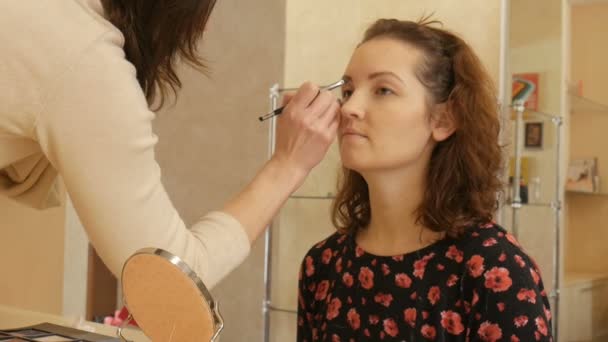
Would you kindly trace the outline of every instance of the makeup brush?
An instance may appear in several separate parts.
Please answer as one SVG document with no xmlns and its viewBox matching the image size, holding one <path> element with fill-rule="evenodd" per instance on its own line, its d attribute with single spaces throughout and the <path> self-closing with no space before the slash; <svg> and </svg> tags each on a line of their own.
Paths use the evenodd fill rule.
<svg viewBox="0 0 608 342">
<path fill-rule="evenodd" d="M 313 101 L 315 100 L 322 90 L 326 90 L 329 91 L 335 89 L 344 85 L 345 81 L 343 79 L 324 87 L 322 87 L 312 100 Z M 273 117 L 281 114 L 285 106 L 281 106 L 283 107 L 278 108 L 271 112 L 259 117 L 258 119 L 262 122 Z"/>
</svg>

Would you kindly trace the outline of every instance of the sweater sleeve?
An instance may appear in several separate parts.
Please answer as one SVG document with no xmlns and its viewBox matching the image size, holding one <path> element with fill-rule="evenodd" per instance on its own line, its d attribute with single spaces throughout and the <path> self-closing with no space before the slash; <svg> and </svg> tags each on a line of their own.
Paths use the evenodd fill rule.
<svg viewBox="0 0 608 342">
<path fill-rule="evenodd" d="M 463 278 L 463 284 L 466 307 L 469 312 L 468 339 L 472 341 L 551 341 L 551 315 L 549 309 L 549 302 L 540 277 L 540 273 L 535 263 L 520 247 L 516 240 L 509 233 L 502 233 L 498 237 L 486 237 L 483 245 L 477 246 L 467 258 L 466 273 Z"/>
<path fill-rule="evenodd" d="M 47 91 L 42 102 L 42 109 L 37 118 L 35 134 L 46 156 L 62 177 L 77 213 L 85 228 L 91 242 L 104 262 L 115 275 L 119 276 L 124 262 L 136 250 L 146 247 L 162 248 L 179 256 L 211 287 L 242 262 L 249 252 L 250 247 L 247 235 L 240 223 L 234 217 L 222 212 L 211 212 L 188 230 L 172 204 L 161 182 L 161 171 L 155 159 L 154 149 L 157 139 L 152 130 L 153 113 L 149 109 L 143 93 L 137 81 L 135 68 L 126 60 L 122 49 L 123 37 L 117 30 L 110 30 L 99 37 L 80 55 L 74 57 L 74 63 L 57 77 L 44 86 Z"/>
</svg>

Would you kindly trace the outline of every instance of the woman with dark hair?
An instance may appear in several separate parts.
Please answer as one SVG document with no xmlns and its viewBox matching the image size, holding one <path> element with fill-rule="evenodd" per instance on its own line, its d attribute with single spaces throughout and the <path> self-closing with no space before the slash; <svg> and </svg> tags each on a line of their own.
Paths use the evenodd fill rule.
<svg viewBox="0 0 608 342">
<path fill-rule="evenodd" d="M 497 101 L 491 80 L 473 51 L 461 38 L 425 19 L 418 22 L 382 19 L 372 25 L 355 51 L 345 72 L 339 138 L 343 170 L 333 208 L 333 221 L 338 231 L 312 248 L 305 257 L 301 268 L 299 290 L 298 341 L 549 341 L 551 321 L 548 301 L 537 266 L 510 234 L 492 221 L 501 187 L 500 172 L 502 168 Z"/>
<path fill-rule="evenodd" d="M 205 68 L 195 49 L 216 1 L 210 0 L 60 0 L 56 1 L 10 0 L 0 2 L 0 73 L 0 193 L 28 206 L 46 208 L 57 204 L 56 179 L 61 177 L 92 243 L 102 259 L 114 274 L 119 275 L 124 261 L 137 250 L 144 247 L 162 248 L 181 257 L 199 274 L 208 287 L 212 287 L 247 256 L 252 242 L 258 237 L 287 198 L 302 182 L 312 168 L 323 158 L 337 131 L 339 105 L 333 95 L 307 83 L 302 86 L 287 106 L 279 120 L 281 129 L 274 156 L 263 167 L 247 187 L 224 206 L 222 210 L 210 213 L 188 230 L 171 202 L 161 182 L 160 171 L 154 156 L 155 137 L 151 125 L 154 115 L 148 106 L 162 104 L 171 91 L 176 91 L 182 86 L 175 70 L 176 60 L 184 60 L 200 68 Z"/>
</svg>

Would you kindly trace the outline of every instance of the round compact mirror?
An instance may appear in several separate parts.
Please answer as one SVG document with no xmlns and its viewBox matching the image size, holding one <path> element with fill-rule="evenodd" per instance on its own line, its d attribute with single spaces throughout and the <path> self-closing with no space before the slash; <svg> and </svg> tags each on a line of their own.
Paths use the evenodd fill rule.
<svg viewBox="0 0 608 342">
<path fill-rule="evenodd" d="M 218 308 L 218 303 L 214 300 L 200 278 L 178 257 L 164 250 L 151 248 L 140 250 L 130 257 L 125 264 L 122 271 L 122 285 L 124 302 L 132 317 L 145 334 L 153 341 L 179 342 L 212 341 L 216 340 L 223 328 L 224 324 Z M 118 331 L 122 338 L 121 330 Z"/>
</svg>

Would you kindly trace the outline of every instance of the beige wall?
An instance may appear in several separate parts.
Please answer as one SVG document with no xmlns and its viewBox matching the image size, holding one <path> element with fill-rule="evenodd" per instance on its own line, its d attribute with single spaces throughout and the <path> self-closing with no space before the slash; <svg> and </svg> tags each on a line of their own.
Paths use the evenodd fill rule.
<svg viewBox="0 0 608 342">
<path fill-rule="evenodd" d="M 64 234 L 65 206 L 43 211 L 27 208 L 4 197 L 0 196 L 0 229 L 2 233 L 0 253 L 0 269 L 2 273 L 0 284 L 0 305 L 7 305 L 31 310 L 58 314 L 62 313 L 64 254 Z"/>
<path fill-rule="evenodd" d="M 341 77 L 352 52 L 367 26 L 380 17 L 390 17 L 414 20 L 426 13 L 435 13 L 435 18 L 442 21 L 445 27 L 459 33 L 474 47 L 496 82 L 499 77 L 500 8 L 500 0 L 478 0 L 463 2 L 444 0 L 425 1 L 407 0 L 360 1 L 344 0 L 323 1 L 319 0 L 303 1 L 287 0 L 285 70 L 284 85 L 291 87 L 308 80 L 321 84 L 332 83 Z M 275 234 L 273 273 L 273 303 L 281 309 L 296 310 L 297 272 L 303 256 L 312 245 L 333 232 L 329 219 L 330 200 L 292 199 L 286 206 L 281 214 Z M 335 191 L 336 174 L 339 158 L 336 146 L 332 147 L 328 156 L 298 191 L 298 195 L 324 196 Z M 294 314 L 277 312 L 272 315 L 272 341 L 294 341 L 296 319 Z M 471 20 L 471 14 L 476 18 Z"/>
<path fill-rule="evenodd" d="M 180 70 L 184 85 L 176 105 L 160 114 L 155 123 L 155 129 L 161 139 L 157 147 L 157 158 L 163 170 L 163 180 L 176 207 L 187 223 L 192 223 L 208 211 L 219 207 L 247 183 L 267 158 L 267 125 L 258 123 L 257 117 L 268 110 L 268 89 L 271 84 L 282 79 L 284 46 L 284 0 L 253 1 L 223 0 L 217 2 L 206 37 L 201 47 L 211 69 L 211 78 L 206 77 L 188 68 Z M 261 309 L 263 292 L 263 244 L 258 242 L 246 262 L 214 289 L 226 321 L 226 328 L 221 341 L 260 341 L 262 329 Z"/>
<path fill-rule="evenodd" d="M 583 95 L 595 101 L 608 105 L 606 95 L 608 91 L 608 48 L 606 41 L 608 30 L 606 23 L 608 19 L 608 4 L 597 4 L 593 5 L 575 6 L 571 10 L 572 21 L 571 80 L 574 82 L 583 81 Z M 571 271 L 608 273 L 608 250 L 605 246 L 608 239 L 608 230 L 606 226 L 608 219 L 608 196 L 594 196 L 569 194 L 567 198 L 569 206 L 568 215 L 569 227 L 567 245 L 567 268 Z M 597 114 L 584 111 L 573 111 L 571 115 L 571 142 L 570 159 L 597 157 L 598 161 L 602 192 L 608 195 L 608 153 L 606 139 L 606 129 L 608 129 L 608 111 Z"/>
</svg>

